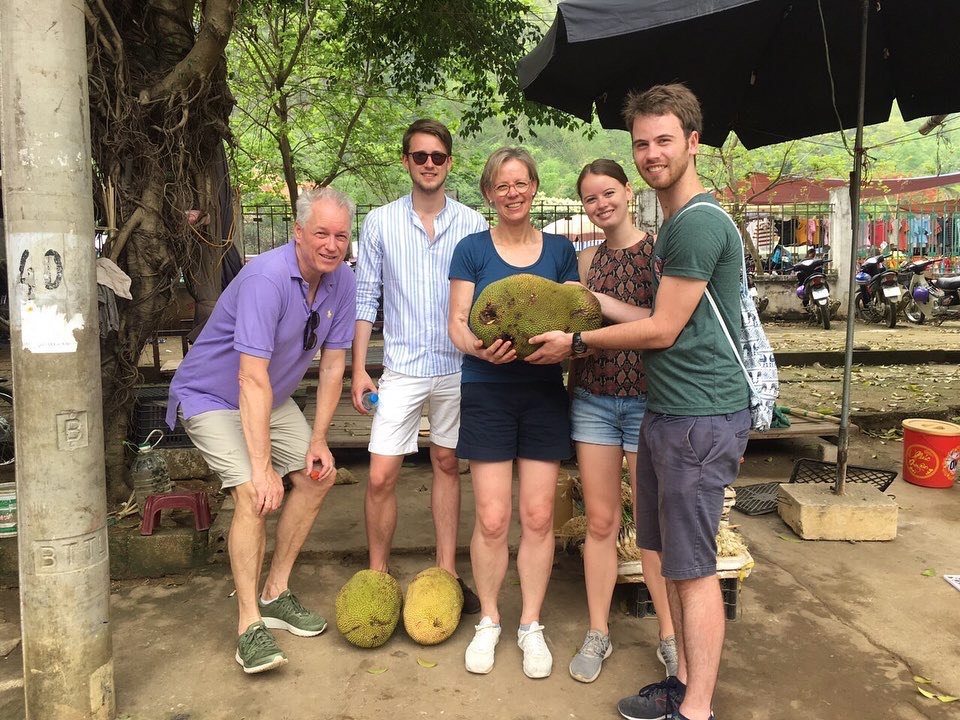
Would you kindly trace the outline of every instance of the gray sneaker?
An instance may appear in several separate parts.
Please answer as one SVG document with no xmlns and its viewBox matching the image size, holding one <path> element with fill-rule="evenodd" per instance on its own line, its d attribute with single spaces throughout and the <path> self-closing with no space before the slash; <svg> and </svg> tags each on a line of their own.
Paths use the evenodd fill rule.
<svg viewBox="0 0 960 720">
<path fill-rule="evenodd" d="M 569 668 L 570 675 L 576 680 L 586 683 L 592 682 L 599 676 L 603 660 L 610 656 L 612 652 L 612 645 L 608 636 L 596 630 L 589 630 L 586 636 L 581 648 L 571 661 Z"/>
<path fill-rule="evenodd" d="M 675 635 L 672 635 L 660 641 L 656 653 L 657 658 L 665 667 L 667 677 L 672 676 L 676 676 L 678 672 L 678 654 Z"/>
</svg>

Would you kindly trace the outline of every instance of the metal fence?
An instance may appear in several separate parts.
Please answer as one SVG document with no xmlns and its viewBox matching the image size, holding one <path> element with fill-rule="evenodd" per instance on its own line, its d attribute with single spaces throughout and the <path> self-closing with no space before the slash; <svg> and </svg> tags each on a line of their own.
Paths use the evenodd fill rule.
<svg viewBox="0 0 960 720">
<path fill-rule="evenodd" d="M 295 218 L 289 206 L 277 204 L 245 206 L 243 210 L 243 244 L 246 257 L 250 257 L 284 244 L 292 237 Z M 562 220 L 576 219 L 582 211 L 578 203 L 568 205 L 558 204 L 534 203 L 531 212 L 531 222 L 535 227 L 543 228 Z M 358 205 L 353 230 L 352 255 L 356 255 L 362 222 L 367 214 L 379 205 L 365 204 Z M 496 214 L 492 207 L 469 205 L 491 222 L 495 219 Z M 578 250 L 599 241 L 584 233 L 584 237 L 575 241 Z"/>
<path fill-rule="evenodd" d="M 960 213 L 953 207 L 922 212 L 893 203 L 863 204 L 860 209 L 861 231 L 856 244 L 861 259 L 880 252 L 900 251 L 906 257 L 921 255 L 954 257 L 954 265 L 960 257 Z M 789 204 L 751 205 L 746 209 L 745 225 L 762 258 L 767 258 L 778 242 L 789 249 L 790 255 L 805 254 L 811 246 L 821 252 L 831 244 L 830 205 L 825 203 L 796 203 Z M 249 257 L 286 243 L 292 237 L 294 218 L 287 204 L 249 205 L 243 211 L 244 254 Z M 542 228 L 562 220 L 571 220 L 574 228 L 581 212 L 579 204 L 534 203 L 530 218 L 534 226 Z M 357 254 L 361 225 L 367 213 L 378 206 L 367 204 L 357 207 L 350 258 Z M 572 231 L 563 233 L 571 237 L 577 250 L 600 241 L 588 232 L 582 234 Z M 471 206 L 492 222 L 496 211 L 486 206 Z"/>
</svg>

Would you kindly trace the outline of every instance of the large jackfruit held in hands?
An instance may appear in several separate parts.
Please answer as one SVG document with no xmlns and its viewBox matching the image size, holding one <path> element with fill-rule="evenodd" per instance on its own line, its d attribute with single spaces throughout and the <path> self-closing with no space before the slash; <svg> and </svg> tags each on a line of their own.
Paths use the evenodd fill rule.
<svg viewBox="0 0 960 720">
<path fill-rule="evenodd" d="M 403 610 L 404 627 L 411 639 L 422 645 L 436 645 L 449 638 L 455 631 L 459 624 L 463 602 L 463 592 L 455 577 L 444 568 L 432 567 L 421 572 L 412 580 L 407 589 Z"/>
<path fill-rule="evenodd" d="M 396 579 L 386 573 L 366 569 L 358 572 L 342 587 L 336 598 L 336 618 L 338 630 L 353 645 L 363 648 L 374 648 L 383 645 L 392 636 L 400 617 L 403 597 L 400 586 Z"/>
<path fill-rule="evenodd" d="M 529 338 L 548 331 L 581 332 L 599 328 L 603 322 L 599 301 L 584 286 L 557 283 L 536 275 L 519 274 L 491 283 L 481 292 L 471 310 L 469 321 L 471 331 L 488 347 L 497 339 L 512 341 L 518 357 L 522 359 L 532 354 L 538 346 L 529 344 Z"/>
</svg>

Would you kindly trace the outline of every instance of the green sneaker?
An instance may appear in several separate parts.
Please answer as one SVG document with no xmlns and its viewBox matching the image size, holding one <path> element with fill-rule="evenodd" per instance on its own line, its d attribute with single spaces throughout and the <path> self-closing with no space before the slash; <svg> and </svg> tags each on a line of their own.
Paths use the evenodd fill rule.
<svg viewBox="0 0 960 720">
<path fill-rule="evenodd" d="M 263 604 L 262 599 L 259 603 L 259 610 L 264 623 L 269 628 L 286 630 L 300 637 L 313 637 L 323 632 L 327 626 L 326 620 L 318 614 L 306 610 L 297 599 L 289 590 L 285 590 L 277 599 L 268 604 Z"/>
<path fill-rule="evenodd" d="M 238 640 L 235 658 L 238 664 L 242 666 L 245 673 L 252 674 L 263 672 L 282 666 L 288 662 L 286 655 L 282 652 L 262 621 L 251 624 Z"/>
</svg>

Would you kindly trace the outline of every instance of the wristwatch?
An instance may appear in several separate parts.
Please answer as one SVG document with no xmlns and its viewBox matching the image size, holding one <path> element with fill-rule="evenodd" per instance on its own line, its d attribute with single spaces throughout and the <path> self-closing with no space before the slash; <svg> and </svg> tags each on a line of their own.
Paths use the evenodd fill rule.
<svg viewBox="0 0 960 720">
<path fill-rule="evenodd" d="M 581 356 L 587 353 L 589 349 L 587 345 L 583 340 L 580 332 L 574 332 L 572 336 L 572 352 L 574 356 Z"/>
</svg>

